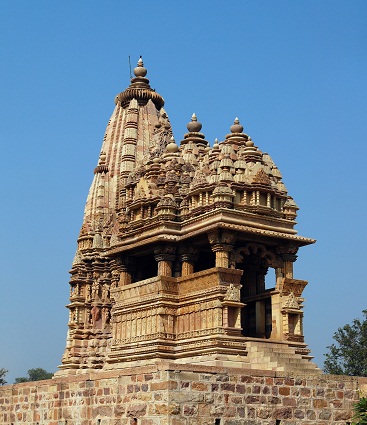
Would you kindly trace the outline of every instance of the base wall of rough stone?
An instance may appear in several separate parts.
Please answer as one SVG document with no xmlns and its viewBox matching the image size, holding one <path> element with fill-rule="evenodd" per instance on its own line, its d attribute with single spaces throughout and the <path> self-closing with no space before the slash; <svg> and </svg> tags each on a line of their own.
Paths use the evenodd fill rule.
<svg viewBox="0 0 367 425">
<path fill-rule="evenodd" d="M 359 399 L 360 390 L 367 389 L 367 378 L 356 378 L 326 375 L 318 376 L 287 376 L 278 372 L 172 364 L 167 363 L 108 372 L 91 373 L 48 380 L 0 387 L 0 424 L 14 425 L 18 424 L 77 425 L 133 424 L 138 425 L 234 425 L 320 424 L 345 424 L 351 421 L 353 404 Z"/>
</svg>

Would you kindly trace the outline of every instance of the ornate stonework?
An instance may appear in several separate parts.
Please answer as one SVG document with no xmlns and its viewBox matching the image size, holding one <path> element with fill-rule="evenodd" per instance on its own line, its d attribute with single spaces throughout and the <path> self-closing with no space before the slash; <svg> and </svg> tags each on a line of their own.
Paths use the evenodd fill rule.
<svg viewBox="0 0 367 425">
<path fill-rule="evenodd" d="M 70 313 L 67 343 L 59 374 L 79 373 L 84 370 L 122 368 L 136 361 L 150 362 L 165 358 L 180 363 L 195 362 L 210 365 L 220 359 L 256 369 L 251 354 L 263 347 L 282 346 L 311 365 L 309 351 L 303 340 L 302 292 L 307 282 L 293 278 L 293 266 L 298 248 L 315 241 L 298 235 L 294 228 L 298 207 L 288 193 L 278 169 L 268 154 L 261 151 L 244 131 L 237 117 L 224 139 L 210 147 L 201 130 L 202 126 L 194 113 L 187 127 L 188 131 L 179 145 L 175 142 L 163 98 L 150 87 L 146 71 L 140 58 L 129 87 L 117 96 L 115 109 L 107 126 L 93 180 L 88 196 L 77 248 L 71 271 Z M 271 270 L 275 275 L 273 287 L 268 287 L 266 276 Z"/>
</svg>

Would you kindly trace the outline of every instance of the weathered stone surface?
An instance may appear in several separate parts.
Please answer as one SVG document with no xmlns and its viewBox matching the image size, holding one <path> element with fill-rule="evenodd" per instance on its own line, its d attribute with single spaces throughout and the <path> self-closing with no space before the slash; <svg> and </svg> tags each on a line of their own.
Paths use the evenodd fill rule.
<svg viewBox="0 0 367 425">
<path fill-rule="evenodd" d="M 47 381 L 0 387 L 0 425 L 20 422 L 25 425 L 33 425 L 37 422 L 41 425 L 59 425 L 60 420 L 70 423 L 91 424 L 98 420 L 103 424 L 122 424 L 131 425 L 136 419 L 138 425 L 192 425 L 213 425 L 218 418 L 227 423 L 266 425 L 274 425 L 276 419 L 288 424 L 326 425 L 332 423 L 340 425 L 350 421 L 353 403 L 358 399 L 358 389 L 367 384 L 367 378 L 355 378 L 343 379 L 343 387 L 338 389 L 338 377 L 329 376 L 321 382 L 313 376 L 305 377 L 297 385 L 297 391 L 306 395 L 294 397 L 289 396 L 296 388 L 292 380 L 276 379 L 271 382 L 259 373 L 251 376 L 242 370 L 231 369 L 227 371 L 227 379 L 218 381 L 217 369 L 207 366 L 207 373 L 198 374 L 192 365 L 192 375 L 179 371 L 176 364 L 165 365 L 169 373 L 165 374 L 164 368 L 151 374 L 147 380 L 139 372 L 139 368 L 129 370 L 130 376 L 119 376 L 120 371 L 108 372 L 106 379 L 103 372 L 88 375 L 87 379 L 82 375 L 66 379 L 60 378 Z M 328 397 L 337 387 L 336 400 Z M 36 404 L 30 402 L 30 394 L 37 400 Z M 158 377 L 164 381 L 157 388 Z M 142 385 L 148 385 L 147 391 L 142 391 Z M 242 382 L 234 387 L 227 387 L 236 382 Z M 216 385 L 216 392 L 212 393 L 212 385 Z M 168 376 L 174 377 L 174 381 L 166 380 Z M 187 385 L 182 388 L 181 377 Z"/>
</svg>

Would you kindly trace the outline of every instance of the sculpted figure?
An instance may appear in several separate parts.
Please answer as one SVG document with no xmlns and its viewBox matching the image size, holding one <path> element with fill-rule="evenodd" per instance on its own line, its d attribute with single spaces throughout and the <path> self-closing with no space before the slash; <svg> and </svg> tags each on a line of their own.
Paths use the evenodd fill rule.
<svg viewBox="0 0 367 425">
<path fill-rule="evenodd" d="M 104 328 L 106 324 L 107 323 L 108 323 L 110 316 L 109 309 L 106 307 L 105 306 L 102 310 L 102 327 Z"/>
<path fill-rule="evenodd" d="M 99 285 L 98 281 L 94 281 L 93 285 L 92 286 L 92 296 L 94 300 L 98 295 L 99 289 Z"/>
<path fill-rule="evenodd" d="M 102 298 L 105 302 L 106 301 L 108 300 L 109 292 L 109 286 L 106 284 L 104 284 L 102 290 Z"/>
<path fill-rule="evenodd" d="M 87 285 L 86 288 L 86 300 L 89 301 L 91 300 L 91 285 Z"/>
</svg>

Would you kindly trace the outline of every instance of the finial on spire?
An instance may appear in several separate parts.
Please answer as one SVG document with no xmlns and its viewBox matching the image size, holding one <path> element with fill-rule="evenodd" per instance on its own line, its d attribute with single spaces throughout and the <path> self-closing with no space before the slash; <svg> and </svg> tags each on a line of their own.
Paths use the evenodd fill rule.
<svg viewBox="0 0 367 425">
<path fill-rule="evenodd" d="M 141 55 L 137 63 L 137 67 L 135 68 L 134 69 L 134 75 L 137 77 L 145 77 L 147 73 L 147 69 L 145 68 L 143 62 L 142 57 Z"/>
<path fill-rule="evenodd" d="M 174 153 L 178 152 L 179 148 L 175 141 L 175 140 L 173 136 L 170 138 L 170 142 L 166 147 L 167 152 L 172 153 Z"/>
<path fill-rule="evenodd" d="M 198 121 L 197 122 L 197 117 L 195 113 L 193 113 L 191 118 L 191 122 L 187 124 L 187 128 L 189 132 L 200 132 L 201 128 L 202 128 L 202 124 Z"/>
<path fill-rule="evenodd" d="M 239 120 L 237 116 L 234 121 L 234 124 L 230 127 L 230 131 L 233 133 L 242 133 L 243 131 L 243 126 L 241 125 Z"/>
</svg>

